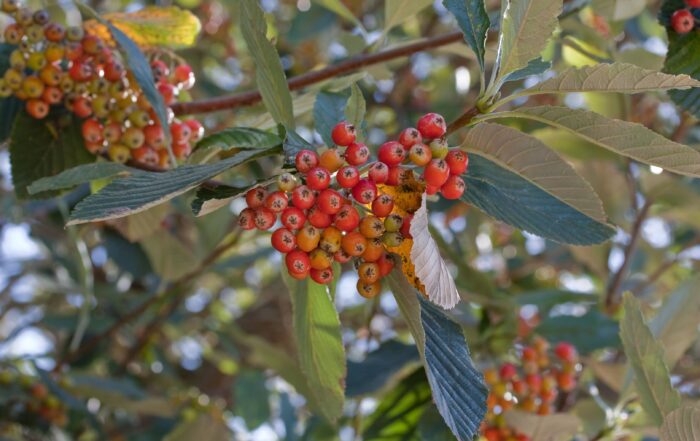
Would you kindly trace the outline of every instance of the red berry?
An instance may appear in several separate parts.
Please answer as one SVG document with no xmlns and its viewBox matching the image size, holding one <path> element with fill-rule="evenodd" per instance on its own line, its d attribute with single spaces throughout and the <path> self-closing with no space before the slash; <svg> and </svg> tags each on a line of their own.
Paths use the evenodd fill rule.
<svg viewBox="0 0 700 441">
<path fill-rule="evenodd" d="M 239 214 L 238 223 L 241 228 L 245 230 L 251 230 L 255 228 L 255 211 L 251 208 L 246 208 Z"/>
<path fill-rule="evenodd" d="M 340 146 L 346 147 L 350 145 L 354 142 L 356 138 L 355 127 L 351 124 L 346 121 L 342 121 L 335 126 L 332 131 L 331 136 L 334 143 Z"/>
<path fill-rule="evenodd" d="M 321 190 L 325 189 L 329 186 L 331 181 L 331 177 L 329 171 L 322 167 L 316 167 L 309 171 L 306 176 L 306 182 L 308 187 L 313 190 Z"/>
<path fill-rule="evenodd" d="M 392 257 L 386 253 L 385 253 L 378 259 L 377 263 L 379 266 L 381 276 L 384 277 L 388 275 L 393 269 L 395 265 L 395 263 Z"/>
<path fill-rule="evenodd" d="M 442 137 L 446 131 L 446 124 L 444 119 L 441 115 L 434 113 L 428 113 L 419 119 L 417 126 L 418 129 L 423 138 L 433 139 Z"/>
<path fill-rule="evenodd" d="M 370 204 L 375 198 L 377 194 L 377 186 L 370 180 L 365 178 L 360 180 L 358 184 L 352 188 L 352 194 L 355 200 L 362 204 Z"/>
<path fill-rule="evenodd" d="M 174 154 L 177 159 L 182 159 L 186 158 L 190 155 L 192 150 L 192 146 L 189 143 L 186 142 L 182 143 L 174 143 L 172 146 L 172 150 Z"/>
<path fill-rule="evenodd" d="M 453 149 L 449 151 L 444 159 L 450 169 L 450 174 L 455 175 L 460 175 L 464 173 L 467 169 L 468 165 L 468 157 L 467 153 L 459 149 Z"/>
<path fill-rule="evenodd" d="M 345 152 L 345 160 L 351 165 L 358 166 L 362 165 L 367 162 L 370 156 L 370 151 L 368 147 L 364 144 L 360 143 L 351 143 L 347 148 Z"/>
<path fill-rule="evenodd" d="M 181 122 L 177 122 L 170 125 L 170 130 L 173 142 L 174 143 L 185 143 L 189 142 L 191 134 L 191 128 L 186 124 Z"/>
<path fill-rule="evenodd" d="M 449 167 L 445 161 L 441 159 L 434 159 L 426 166 L 424 172 L 424 176 L 426 184 L 436 187 L 441 187 L 447 180 L 450 175 L 450 171 Z"/>
<path fill-rule="evenodd" d="M 382 184 L 386 182 L 388 178 L 389 171 L 389 167 L 385 163 L 381 162 L 374 162 L 370 167 L 368 172 L 368 176 L 371 180 L 377 184 Z"/>
<path fill-rule="evenodd" d="M 336 179 L 341 188 L 350 188 L 354 187 L 358 183 L 360 179 L 360 175 L 358 169 L 353 166 L 346 166 L 337 171 Z"/>
<path fill-rule="evenodd" d="M 103 127 L 98 120 L 94 119 L 88 119 L 83 122 L 82 127 L 82 135 L 86 142 L 91 143 L 97 143 L 103 140 Z"/>
<path fill-rule="evenodd" d="M 555 346 L 554 350 L 554 354 L 563 361 L 570 363 L 575 363 L 578 357 L 577 352 L 574 346 L 569 343 L 561 342 Z"/>
<path fill-rule="evenodd" d="M 455 175 L 451 175 L 447 180 L 440 189 L 442 196 L 450 200 L 459 199 L 457 198 L 461 197 L 465 190 L 465 184 L 461 177 Z"/>
<path fill-rule="evenodd" d="M 432 153 L 429 147 L 424 144 L 420 143 L 416 143 L 410 148 L 409 153 L 409 158 L 411 162 L 420 167 L 427 165 L 432 159 Z"/>
<path fill-rule="evenodd" d="M 527 374 L 525 377 L 525 381 L 530 389 L 533 391 L 539 391 L 541 388 L 542 383 L 542 379 L 540 375 L 538 374 Z"/>
<path fill-rule="evenodd" d="M 254 189 L 248 190 L 245 197 L 246 201 L 248 207 L 255 209 L 263 206 L 265 200 L 267 196 L 267 190 L 261 187 L 255 187 Z"/>
<path fill-rule="evenodd" d="M 38 99 L 31 99 L 26 102 L 26 110 L 33 118 L 37 119 L 41 119 L 45 118 L 48 114 L 49 110 L 49 105 L 42 100 Z"/>
<path fill-rule="evenodd" d="M 351 260 L 353 256 L 352 256 L 347 253 L 342 249 L 340 249 L 333 256 L 335 261 L 342 264 L 342 263 L 346 263 L 350 261 Z"/>
<path fill-rule="evenodd" d="M 124 76 L 126 72 L 123 65 L 117 61 L 113 61 L 106 64 L 104 68 L 104 78 L 111 82 L 116 82 L 120 80 Z"/>
<path fill-rule="evenodd" d="M 309 150 L 302 150 L 298 152 L 295 158 L 295 166 L 298 171 L 305 173 L 318 166 L 319 158 L 316 152 Z"/>
<path fill-rule="evenodd" d="M 328 284 L 332 282 L 334 277 L 332 267 L 321 269 L 311 269 L 310 274 L 311 278 L 317 283 L 322 284 Z"/>
<path fill-rule="evenodd" d="M 359 224 L 360 220 L 360 216 L 357 210 L 354 206 L 350 205 L 343 205 L 337 214 L 335 215 L 333 220 L 334 224 L 339 230 L 347 232 L 354 230 Z"/>
<path fill-rule="evenodd" d="M 329 215 L 334 215 L 341 209 L 344 204 L 343 198 L 340 193 L 332 189 L 325 189 L 318 195 L 317 200 L 317 205 L 321 211 Z"/>
<path fill-rule="evenodd" d="M 181 64 L 176 67 L 174 71 L 174 79 L 179 83 L 188 83 L 192 81 L 194 76 L 191 67 L 187 64 Z"/>
<path fill-rule="evenodd" d="M 159 157 L 157 152 L 151 148 L 145 145 L 138 148 L 130 150 L 134 160 L 143 164 L 155 167 L 159 165 Z"/>
<path fill-rule="evenodd" d="M 537 352 L 534 348 L 527 346 L 523 348 L 522 352 L 522 356 L 523 360 L 528 361 L 536 361 L 538 357 Z"/>
<path fill-rule="evenodd" d="M 295 188 L 292 193 L 292 202 L 295 207 L 302 209 L 306 209 L 310 208 L 314 205 L 316 197 L 313 191 L 309 187 L 302 185 Z"/>
<path fill-rule="evenodd" d="M 200 141 L 204 136 L 205 131 L 203 126 L 197 119 L 192 118 L 183 122 L 189 127 L 191 131 L 190 140 L 194 142 Z"/>
<path fill-rule="evenodd" d="M 506 381 L 510 380 L 516 376 L 517 375 L 517 371 L 516 366 L 510 363 L 504 363 L 501 367 L 499 371 L 500 378 Z"/>
<path fill-rule="evenodd" d="M 422 143 L 422 137 L 419 131 L 414 128 L 410 127 L 403 130 L 400 135 L 398 140 L 401 145 L 407 150 L 411 148 L 414 145 L 418 143 Z"/>
<path fill-rule="evenodd" d="M 404 238 L 412 238 L 412 236 L 410 232 L 410 227 L 412 222 L 413 216 L 412 214 L 408 214 L 403 218 L 403 222 L 399 231 Z"/>
<path fill-rule="evenodd" d="M 285 258 L 285 262 L 288 270 L 291 274 L 305 274 L 309 272 L 310 268 L 310 260 L 309 256 L 306 252 L 299 250 L 295 250 L 288 253 Z"/>
<path fill-rule="evenodd" d="M 271 239 L 271 243 L 274 248 L 278 251 L 282 253 L 288 253 L 293 250 L 296 246 L 296 240 L 295 236 L 292 232 L 285 228 L 279 228 L 272 233 Z"/>
<path fill-rule="evenodd" d="M 83 97 L 79 97 L 71 104 L 70 109 L 74 113 L 81 118 L 86 118 L 90 116 L 93 111 L 89 99 Z"/>
<path fill-rule="evenodd" d="M 426 185 L 425 189 L 425 193 L 428 195 L 433 195 L 437 194 L 440 190 L 440 187 L 433 186 L 431 185 Z"/>
<path fill-rule="evenodd" d="M 92 74 L 92 69 L 90 65 L 86 63 L 74 62 L 71 66 L 68 71 L 69 75 L 74 81 L 78 82 L 82 82 L 86 81 L 91 78 Z"/>
<path fill-rule="evenodd" d="M 685 9 L 681 9 L 674 12 L 671 18 L 671 25 L 675 31 L 680 34 L 684 34 L 689 32 L 693 30 L 695 25 L 693 14 L 689 10 Z"/>
<path fill-rule="evenodd" d="M 170 73 L 170 70 L 167 64 L 161 60 L 155 60 L 151 62 L 151 68 L 154 80 L 158 82 L 167 78 Z"/>
<path fill-rule="evenodd" d="M 308 209 L 307 218 L 308 222 L 315 227 L 320 229 L 328 227 L 332 224 L 332 216 L 324 212 L 317 205 Z"/>
<path fill-rule="evenodd" d="M 306 216 L 302 210 L 296 207 L 288 207 L 282 211 L 280 219 L 282 223 L 287 229 L 292 230 L 298 230 L 303 226 L 306 221 Z"/>
<path fill-rule="evenodd" d="M 394 202 L 392 197 L 386 194 L 382 194 L 377 196 L 372 203 L 372 212 L 378 217 L 384 218 L 390 214 L 394 206 Z"/>
<path fill-rule="evenodd" d="M 390 167 L 386 184 L 392 186 L 397 186 L 403 183 L 408 180 L 412 173 L 412 171 L 400 166 Z"/>
<path fill-rule="evenodd" d="M 152 147 L 157 149 L 165 147 L 166 143 L 166 139 L 165 134 L 161 126 L 156 124 L 148 125 L 145 127 L 143 129 L 146 144 Z"/>
<path fill-rule="evenodd" d="M 691 8 L 700 8 L 700 0 L 685 0 L 686 5 Z"/>
<path fill-rule="evenodd" d="M 255 210 L 255 219 L 254 217 L 256 227 L 260 230 L 269 230 L 274 224 L 276 220 L 276 217 L 273 211 L 265 207 L 260 207 Z"/>
<path fill-rule="evenodd" d="M 269 194 L 266 198 L 264 203 L 266 207 L 275 213 L 281 212 L 287 207 L 288 203 L 288 198 L 285 192 L 280 191 L 276 191 Z"/>
<path fill-rule="evenodd" d="M 170 105 L 174 103 L 176 94 L 176 90 L 174 86 L 168 83 L 164 82 L 160 82 L 157 87 L 158 91 L 162 97 L 165 104 Z"/>
<path fill-rule="evenodd" d="M 402 163 L 406 157 L 406 151 L 402 145 L 398 142 L 394 141 L 390 141 L 385 143 L 381 145 L 378 151 L 378 159 L 386 164 L 391 167 L 396 166 Z"/>
</svg>

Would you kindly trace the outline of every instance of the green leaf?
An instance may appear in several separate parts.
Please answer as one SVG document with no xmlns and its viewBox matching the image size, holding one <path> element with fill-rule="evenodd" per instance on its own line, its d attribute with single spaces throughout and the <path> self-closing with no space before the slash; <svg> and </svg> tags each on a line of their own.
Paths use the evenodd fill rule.
<svg viewBox="0 0 700 441">
<path fill-rule="evenodd" d="M 389 380 L 407 365 L 412 362 L 420 360 L 419 354 L 414 345 L 407 345 L 394 340 L 390 340 L 381 344 L 379 348 L 369 353 L 362 362 L 347 361 L 346 396 L 353 397 L 375 392 L 385 386 Z"/>
<path fill-rule="evenodd" d="M 289 164 L 293 164 L 296 155 L 299 151 L 307 149 L 307 150 L 316 151 L 315 147 L 309 143 L 296 132 L 292 129 L 286 127 L 286 136 L 283 144 L 283 148 L 285 157 L 285 163 Z"/>
<path fill-rule="evenodd" d="M 234 387 L 234 397 L 236 405 L 236 414 L 243 418 L 249 431 L 255 429 L 267 421 L 270 417 L 269 393 L 265 385 L 266 377 L 261 371 L 245 370 L 236 376 Z"/>
<path fill-rule="evenodd" d="M 96 163 L 84 164 L 63 171 L 55 176 L 46 177 L 39 179 L 31 184 L 27 189 L 29 194 L 36 194 L 46 191 L 67 189 L 98 179 L 104 179 L 122 175 L 127 175 L 133 173 L 139 173 L 140 171 L 115 162 L 100 162 Z"/>
<path fill-rule="evenodd" d="M 28 186 L 38 179 L 55 175 L 73 167 L 95 161 L 95 157 L 85 149 L 79 121 L 73 115 L 52 113 L 44 120 L 37 120 L 28 115 L 25 111 L 21 111 L 14 121 L 9 148 L 13 183 L 17 196 L 21 198 L 29 198 Z M 32 193 L 32 197 L 50 197 L 57 192 Z"/>
<path fill-rule="evenodd" d="M 195 147 L 196 149 L 209 148 L 219 148 L 224 151 L 236 148 L 245 149 L 266 149 L 282 145 L 283 140 L 274 133 L 253 128 L 245 127 L 233 127 L 212 134 L 205 137 L 198 142 Z"/>
<path fill-rule="evenodd" d="M 557 18 L 562 9 L 562 0 L 509 0 L 503 11 L 499 37 L 500 45 L 496 62 L 498 67 L 498 78 L 502 80 L 506 76 L 527 66 L 530 61 L 538 57 L 544 49 L 556 27 L 558 22 Z M 495 84 L 500 87 L 498 80 Z"/>
<path fill-rule="evenodd" d="M 646 3 L 645 0 L 592 0 L 592 7 L 595 12 L 608 19 L 614 21 L 621 21 L 630 19 L 638 15 L 644 11 L 646 7 Z"/>
<path fill-rule="evenodd" d="M 342 415 L 344 400 L 344 385 L 346 373 L 345 356 L 338 314 L 332 302 L 326 286 L 315 283 L 311 280 L 297 281 L 286 275 L 285 280 L 290 289 L 293 311 L 294 331 L 299 352 L 299 361 L 310 389 L 320 407 L 320 411 L 324 417 L 333 422 Z"/>
<path fill-rule="evenodd" d="M 617 323 L 594 309 L 581 316 L 558 316 L 545 318 L 536 329 L 536 332 L 549 340 L 553 343 L 568 342 L 576 346 L 581 354 L 588 354 L 597 349 L 621 346 L 618 335 L 619 327 Z"/>
<path fill-rule="evenodd" d="M 10 135 L 15 118 L 20 110 L 24 107 L 22 101 L 13 96 L 5 98 L 0 98 L 0 143 L 4 142 Z M 0 43 L 0 79 L 10 67 L 9 60 L 11 52 L 16 49 L 17 46 L 4 43 Z"/>
<path fill-rule="evenodd" d="M 698 325 L 700 325 L 700 297 L 697 293 L 700 286 L 700 276 L 694 276 L 681 284 L 665 299 L 662 306 L 656 315 L 649 323 L 649 327 L 655 337 L 659 339 L 664 349 L 666 363 L 672 369 L 687 350 L 698 339 Z"/>
<path fill-rule="evenodd" d="M 418 369 L 399 383 L 389 394 L 382 399 L 374 413 L 367 418 L 366 425 L 361 438 L 366 441 L 385 441 L 389 440 L 404 441 L 418 440 L 416 432 L 420 418 L 431 401 L 431 391 L 423 369 Z"/>
<path fill-rule="evenodd" d="M 366 112 L 366 103 L 361 90 L 355 83 L 350 87 L 351 93 L 344 110 L 345 119 L 356 127 L 358 139 L 363 140 L 363 132 L 364 120 Z"/>
<path fill-rule="evenodd" d="M 488 115 L 485 119 L 513 117 L 529 119 L 544 123 L 572 133 L 587 141 L 611 151 L 643 163 L 660 167 L 673 172 L 689 176 L 700 176 L 700 152 L 688 146 L 671 141 L 640 124 L 608 118 L 591 111 L 554 106 L 522 108 L 512 111 L 500 112 Z"/>
<path fill-rule="evenodd" d="M 161 223 L 170 212 L 170 207 L 166 204 L 162 204 L 126 217 L 110 220 L 108 223 L 121 233 L 125 238 L 131 242 L 138 242 L 150 236 L 157 231 L 162 229 Z"/>
<path fill-rule="evenodd" d="M 470 157 L 469 169 L 463 177 L 467 185 L 467 189 L 461 199 L 466 202 L 479 208 L 499 220 L 542 237 L 564 243 L 580 245 L 589 245 L 603 242 L 611 237 L 615 232 L 614 228 L 588 216 L 534 185 L 524 178 L 502 167 L 477 153 L 472 153 Z"/>
<path fill-rule="evenodd" d="M 292 101 L 283 68 L 277 52 L 275 48 L 266 36 L 267 24 L 258 0 L 240 0 L 240 21 L 241 31 L 248 47 L 248 51 L 254 60 L 256 68 L 256 79 L 265 107 L 277 123 L 283 124 L 290 128 L 294 128 L 294 116 L 292 112 Z"/>
<path fill-rule="evenodd" d="M 169 281 L 176 280 L 184 275 L 193 271 L 197 266 L 198 262 L 191 249 L 184 244 L 166 230 L 162 230 L 150 235 L 141 242 L 143 248 L 148 257 L 154 272 L 159 275 L 162 279 Z"/>
<path fill-rule="evenodd" d="M 231 168 L 256 158 L 274 153 L 276 148 L 263 150 L 248 150 L 242 151 L 231 157 L 213 164 L 197 165 L 186 165 L 162 173 L 144 172 L 113 181 L 97 193 L 86 198 L 76 205 L 71 214 L 69 225 L 119 218 L 143 211 L 151 207 L 161 204 L 194 188 L 201 183 Z"/>
<path fill-rule="evenodd" d="M 504 415 L 507 425 L 519 433 L 523 433 L 533 440 L 562 441 L 570 441 L 578 431 L 582 421 L 575 415 L 560 413 L 542 416 L 527 412 L 515 410 L 508 410 Z"/>
<path fill-rule="evenodd" d="M 660 430 L 660 441 L 697 441 L 700 436 L 700 407 L 694 407 L 686 406 L 675 410 L 669 413 L 665 418 Z"/>
<path fill-rule="evenodd" d="M 349 92 L 346 90 L 342 92 L 320 92 L 317 96 L 314 106 L 313 112 L 315 125 L 316 129 L 321 136 L 325 143 L 329 147 L 334 145 L 331 135 L 332 130 L 336 124 L 346 119 L 345 111 L 349 98 Z"/>
<path fill-rule="evenodd" d="M 433 4 L 433 0 L 385 0 L 385 22 L 384 27 L 385 33 L 392 28 L 401 24 L 410 18 L 415 16 L 422 10 Z"/>
<path fill-rule="evenodd" d="M 218 418 L 207 412 L 202 412 L 193 420 L 185 420 L 177 425 L 174 429 L 163 438 L 163 441 L 190 441 L 200 439 L 210 441 L 228 441 L 235 437 L 222 418 Z"/>
<path fill-rule="evenodd" d="M 361 23 L 358 19 L 346 5 L 340 0 L 313 0 L 313 2 L 333 12 L 337 15 L 345 19 L 353 24 L 358 27 L 363 28 Z"/>
<path fill-rule="evenodd" d="M 543 73 L 551 67 L 551 62 L 545 61 L 541 58 L 537 58 L 532 60 L 524 67 L 516 71 L 512 72 L 505 77 L 504 76 L 503 82 L 517 81 L 522 80 L 530 76 L 534 75 L 538 75 Z"/>
<path fill-rule="evenodd" d="M 588 182 L 578 175 L 573 168 L 556 153 L 537 138 L 509 127 L 488 123 L 479 123 L 468 132 L 462 147 L 471 152 L 476 152 L 506 169 L 524 178 L 529 182 L 592 219 L 602 223 L 607 222 L 602 203 Z"/>
<path fill-rule="evenodd" d="M 448 11 L 454 15 L 467 43 L 475 54 L 482 73 L 485 69 L 485 44 L 490 22 L 483 0 L 443 0 L 443 4 Z"/>
<path fill-rule="evenodd" d="M 239 187 L 234 187 L 226 185 L 220 185 L 214 188 L 204 187 L 197 190 L 195 198 L 191 203 L 191 208 L 195 216 L 200 217 L 211 213 L 221 208 L 229 205 L 232 199 L 249 190 L 253 186 Z"/>
<path fill-rule="evenodd" d="M 655 425 L 661 426 L 666 415 L 680 407 L 681 400 L 678 391 L 674 389 L 671 383 L 669 370 L 664 361 L 664 352 L 660 342 L 656 340 L 646 323 L 642 314 L 638 300 L 631 293 L 625 293 L 623 302 L 625 315 L 620 324 L 620 335 L 624 347 L 624 351 L 634 372 L 636 389 L 639 394 L 643 408 Z"/>
<path fill-rule="evenodd" d="M 160 6 L 147 6 L 137 11 L 125 13 L 120 12 L 105 14 L 102 17 L 125 34 L 140 46 L 163 46 L 173 48 L 181 48 L 193 46 L 201 29 L 201 24 L 198 18 L 190 11 L 174 6 Z"/>
</svg>

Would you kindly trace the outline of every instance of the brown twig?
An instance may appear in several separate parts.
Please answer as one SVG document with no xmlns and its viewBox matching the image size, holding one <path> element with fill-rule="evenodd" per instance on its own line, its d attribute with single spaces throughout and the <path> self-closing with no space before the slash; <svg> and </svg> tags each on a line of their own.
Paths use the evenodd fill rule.
<svg viewBox="0 0 700 441">
<path fill-rule="evenodd" d="M 414 54 L 426 50 L 450 44 L 462 40 L 462 34 L 459 30 L 446 34 L 426 39 L 372 54 L 360 54 L 321 69 L 293 77 L 288 80 L 289 91 L 301 89 L 307 86 L 365 67 Z M 258 103 L 263 99 L 259 91 L 255 90 L 227 96 L 217 97 L 175 104 L 171 107 L 176 115 L 202 113 L 253 105 Z"/>
<path fill-rule="evenodd" d="M 481 113 L 479 109 L 475 106 L 466 110 L 463 114 L 453 121 L 447 126 L 447 135 L 451 134 L 470 123 L 472 119 Z"/>
</svg>

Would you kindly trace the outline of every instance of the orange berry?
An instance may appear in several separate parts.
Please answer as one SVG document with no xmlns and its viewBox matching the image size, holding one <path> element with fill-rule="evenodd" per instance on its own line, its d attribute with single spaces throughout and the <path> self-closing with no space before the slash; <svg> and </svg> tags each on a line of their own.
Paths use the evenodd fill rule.
<svg viewBox="0 0 700 441">
<path fill-rule="evenodd" d="M 45 118 L 48 114 L 49 110 L 49 105 L 42 100 L 38 99 L 31 99 L 26 102 L 26 109 L 29 114 L 33 117 L 37 119 L 41 119 Z"/>
<path fill-rule="evenodd" d="M 357 271 L 360 279 L 363 283 L 367 284 L 371 284 L 378 281 L 380 278 L 380 271 L 379 267 L 376 263 L 370 262 L 365 262 L 360 264 Z"/>
<path fill-rule="evenodd" d="M 368 239 L 366 249 L 361 256 L 365 262 L 376 262 L 385 254 L 383 243 L 381 239 L 378 238 Z"/>
<path fill-rule="evenodd" d="M 361 234 L 367 238 L 376 238 L 380 237 L 384 234 L 385 230 L 384 224 L 378 217 L 374 216 L 366 216 L 360 221 L 359 230 Z"/>
<path fill-rule="evenodd" d="M 332 173 L 337 171 L 344 165 L 344 161 L 337 149 L 328 149 L 321 154 L 319 160 L 320 166 L 326 169 Z"/>
<path fill-rule="evenodd" d="M 299 230 L 296 236 L 297 246 L 302 250 L 306 252 L 310 252 L 317 247 L 320 241 L 321 234 L 319 229 L 311 225 L 308 225 Z"/>
<path fill-rule="evenodd" d="M 321 238 L 319 243 L 319 247 L 328 253 L 335 254 L 341 247 L 342 234 L 340 230 L 333 226 L 329 226 L 323 230 L 321 234 Z"/>
<path fill-rule="evenodd" d="M 309 255 L 311 268 L 314 269 L 321 270 L 330 267 L 332 263 L 332 256 L 322 249 L 317 247 L 316 249 L 312 250 Z"/>
<path fill-rule="evenodd" d="M 367 247 L 367 239 L 359 232 L 355 231 L 351 232 L 344 236 L 341 242 L 342 249 L 348 254 L 354 257 L 357 257 L 363 254 Z"/>
<path fill-rule="evenodd" d="M 359 293 L 362 296 L 369 299 L 376 297 L 377 295 L 381 293 L 381 284 L 378 282 L 376 282 L 369 284 L 364 283 L 359 279 L 356 287 Z"/>
</svg>

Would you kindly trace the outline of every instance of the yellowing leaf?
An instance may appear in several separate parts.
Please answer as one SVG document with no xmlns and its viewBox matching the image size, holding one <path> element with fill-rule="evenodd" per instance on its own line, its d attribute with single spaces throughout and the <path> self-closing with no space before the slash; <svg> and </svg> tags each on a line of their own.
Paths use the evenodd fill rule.
<svg viewBox="0 0 700 441">
<path fill-rule="evenodd" d="M 141 47 L 160 46 L 175 48 L 189 47 L 193 45 L 201 28 L 198 18 L 189 11 L 173 6 L 165 7 L 149 6 L 135 12 L 125 13 L 112 13 L 101 16 L 124 33 Z M 99 36 L 114 45 L 109 31 L 106 27 L 95 20 L 90 20 L 85 23 L 88 32 Z"/>
<path fill-rule="evenodd" d="M 512 128 L 490 123 L 480 123 L 468 131 L 462 147 L 466 149 L 480 154 L 528 180 L 548 193 L 593 219 L 606 224 L 606 217 L 601 202 L 590 185 L 575 172 L 573 168 L 556 153 L 536 138 Z"/>
<path fill-rule="evenodd" d="M 697 441 L 700 437 L 700 407 L 691 407 L 689 406 L 680 408 L 669 413 L 666 417 L 663 424 L 660 429 L 660 441 Z"/>
</svg>

